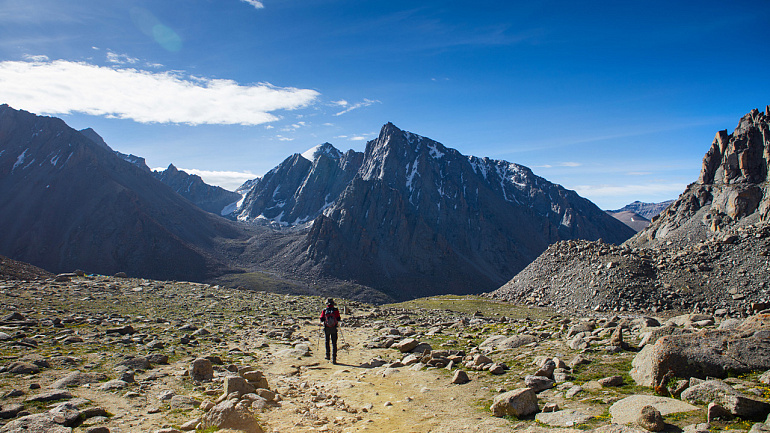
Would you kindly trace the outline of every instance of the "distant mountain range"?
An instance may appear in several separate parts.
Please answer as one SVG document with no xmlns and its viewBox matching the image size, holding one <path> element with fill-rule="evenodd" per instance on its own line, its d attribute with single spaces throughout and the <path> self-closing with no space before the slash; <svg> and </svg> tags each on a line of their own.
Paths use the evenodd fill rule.
<svg viewBox="0 0 770 433">
<path fill-rule="evenodd" d="M 0 224 L 5 229 L 0 239 L 0 253 L 57 272 L 79 269 L 108 274 L 120 271 L 151 278 L 203 280 L 234 273 L 266 271 L 279 278 L 291 280 L 311 290 L 330 291 L 342 297 L 354 286 L 382 292 L 385 299 L 403 299 L 438 293 L 471 293 L 491 290 L 511 278 L 556 240 L 583 238 L 619 243 L 633 235 L 633 231 L 580 196 L 533 174 L 528 168 L 508 162 L 464 155 L 433 140 L 401 130 L 391 123 L 384 125 L 378 138 L 367 143 L 365 152 L 340 151 L 327 142 L 303 154 L 292 155 L 267 174 L 240 188 L 243 196 L 207 185 L 200 179 L 171 167 L 161 172 L 151 172 L 142 158 L 113 151 L 93 130 L 74 131 L 59 119 L 38 116 L 3 105 L 0 109 Z M 234 221 L 217 216 L 226 207 Z"/>
<path fill-rule="evenodd" d="M 633 229 L 634 231 L 638 232 L 646 228 L 650 223 L 650 219 L 654 218 L 669 206 L 675 200 L 670 200 L 658 203 L 644 203 L 639 201 L 635 201 L 617 210 L 609 210 L 606 212 Z"/>
<path fill-rule="evenodd" d="M 292 253 L 277 254 L 270 261 L 273 268 L 290 269 L 299 274 L 329 275 L 376 288 L 397 299 L 431 294 L 480 292 L 497 287 L 528 264 L 553 242 L 564 239 L 602 239 L 618 244 L 634 234 L 632 230 L 576 194 L 535 175 L 526 167 L 503 161 L 464 155 L 433 140 L 404 131 L 389 123 L 382 128 L 378 138 L 368 143 L 365 152 L 342 152 L 326 143 L 303 155 L 297 154 L 290 156 L 255 184 L 236 213 L 240 221 L 269 221 L 284 226 L 294 226 L 312 221 L 308 233 L 286 249 Z"/>
</svg>

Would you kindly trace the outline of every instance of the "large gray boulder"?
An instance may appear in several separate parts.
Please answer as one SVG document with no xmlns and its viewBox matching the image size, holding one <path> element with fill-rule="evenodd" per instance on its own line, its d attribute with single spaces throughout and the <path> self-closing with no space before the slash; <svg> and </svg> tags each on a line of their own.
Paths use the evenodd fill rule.
<svg viewBox="0 0 770 433">
<path fill-rule="evenodd" d="M 534 391 L 530 388 L 521 388 L 510 391 L 494 396 L 493 403 L 490 408 L 494 416 L 500 417 L 507 416 L 513 416 L 518 418 L 536 413 L 539 409 L 537 403 L 538 399 Z"/>
<path fill-rule="evenodd" d="M 71 433 L 72 429 L 59 424 L 54 421 L 54 415 L 47 413 L 42 413 L 25 416 L 10 422 L 0 428 L 0 433 Z"/>
<path fill-rule="evenodd" d="M 765 402 L 754 398 L 740 392 L 720 380 L 715 379 L 698 384 L 687 389 L 681 394 L 681 399 L 691 403 L 704 404 L 714 403 L 728 410 L 734 415 L 752 419 L 763 418 L 770 412 L 770 403 Z"/>
<path fill-rule="evenodd" d="M 633 395 L 618 401 L 611 406 L 609 410 L 614 424 L 620 424 L 635 423 L 639 418 L 642 413 L 642 409 L 647 406 L 652 406 L 660 412 L 664 416 L 669 414 L 687 412 L 699 410 L 699 408 L 690 404 L 671 398 L 655 396 L 641 395 Z"/>
<path fill-rule="evenodd" d="M 665 336 L 652 345 L 648 345 L 634 358 L 630 374 L 637 384 L 652 387 L 661 385 L 666 374 L 682 377 L 725 377 L 728 372 L 743 373 L 770 368 L 770 339 L 762 338 L 770 329 L 770 314 L 761 314 L 750 317 L 739 327 L 733 330 L 708 330 L 690 334 Z"/>
<path fill-rule="evenodd" d="M 512 336 L 496 335 L 491 336 L 479 345 L 480 349 L 497 350 L 513 349 L 539 340 L 535 336 L 523 334 L 525 335 L 516 335 Z"/>
</svg>

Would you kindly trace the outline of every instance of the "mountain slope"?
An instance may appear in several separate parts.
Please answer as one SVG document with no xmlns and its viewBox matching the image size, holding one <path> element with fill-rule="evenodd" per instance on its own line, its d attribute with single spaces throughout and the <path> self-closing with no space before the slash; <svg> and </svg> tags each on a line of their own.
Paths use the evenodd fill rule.
<svg viewBox="0 0 770 433">
<path fill-rule="evenodd" d="M 660 203 L 648 203 L 636 201 L 627 205 L 620 209 L 606 211 L 611 213 L 632 212 L 637 214 L 649 220 L 656 216 L 666 209 L 671 204 L 676 200 L 668 200 Z"/>
<path fill-rule="evenodd" d="M 770 105 L 763 114 L 755 109 L 742 118 L 732 135 L 720 130 L 705 156 L 699 180 L 692 184 L 645 229 L 619 247 L 593 242 L 560 242 L 553 245 L 513 279 L 490 295 L 495 298 L 514 302 L 568 310 L 591 309 L 599 311 L 651 311 L 672 310 L 737 315 L 750 313 L 754 303 L 768 302 L 770 239 L 770 192 L 768 188 L 767 170 L 770 163 Z"/>
<path fill-rule="evenodd" d="M 552 242 L 580 237 L 620 243 L 632 235 L 633 231 L 575 193 L 534 175 L 528 168 L 507 162 L 466 156 L 437 142 L 399 129 L 386 123 L 377 139 L 369 142 L 363 155 L 350 152 L 347 163 L 330 164 L 342 179 L 350 178 L 336 198 L 332 188 L 315 193 L 316 201 L 303 213 L 279 213 L 298 208 L 294 196 L 281 194 L 301 190 L 311 184 L 308 172 L 331 173 L 297 154 L 270 173 L 249 194 L 275 204 L 260 207 L 267 218 L 277 214 L 284 221 L 318 212 L 311 228 L 300 244 L 287 244 L 281 254 L 273 254 L 267 261 L 271 266 L 286 269 L 293 273 L 329 276 L 382 290 L 397 299 L 440 293 L 460 293 L 479 292 L 497 287 L 533 260 Z"/>
<path fill-rule="evenodd" d="M 153 176 L 168 186 L 177 193 L 205 211 L 220 215 L 227 206 L 233 204 L 241 199 L 241 195 L 235 192 L 228 191 L 220 187 L 206 184 L 201 177 L 193 174 L 189 174 L 184 171 L 178 169 L 172 164 L 165 170 L 152 172 Z"/>
<path fill-rule="evenodd" d="M 89 272 L 111 274 L 120 271 L 139 276 L 168 279 L 181 278 L 199 280 L 225 271 L 229 267 L 211 255 L 222 238 L 236 239 L 244 237 L 242 231 L 232 223 L 202 211 L 136 166 L 121 159 L 111 151 L 69 127 L 61 119 L 38 116 L 2 105 L 0 109 L 0 226 L 4 228 L 0 240 L 0 253 L 56 272 L 69 271 L 79 267 Z"/>
<path fill-rule="evenodd" d="M 234 215 L 241 221 L 270 220 L 281 225 L 298 225 L 313 220 L 338 197 L 355 175 L 362 162 L 363 154 L 351 150 L 344 154 L 327 142 L 303 154 L 294 154 L 285 160 L 275 168 L 256 181 L 246 195 L 242 204 Z"/>
<path fill-rule="evenodd" d="M 631 228 L 636 232 L 638 232 L 646 228 L 651 223 L 648 219 L 630 210 L 624 211 L 607 211 L 607 213 L 625 224 Z"/>
</svg>

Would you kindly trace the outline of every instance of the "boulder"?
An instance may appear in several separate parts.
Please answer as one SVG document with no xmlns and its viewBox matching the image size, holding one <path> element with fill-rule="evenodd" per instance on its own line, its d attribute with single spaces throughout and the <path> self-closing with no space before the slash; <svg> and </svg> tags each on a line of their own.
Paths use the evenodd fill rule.
<svg viewBox="0 0 770 433">
<path fill-rule="evenodd" d="M 0 428 L 0 433 L 71 433 L 72 429 L 59 424 L 54 421 L 55 415 L 48 413 L 42 413 L 25 416 L 12 421 Z"/>
<path fill-rule="evenodd" d="M 419 345 L 419 343 L 416 339 L 408 338 L 392 345 L 391 347 L 396 349 L 403 353 L 409 352 Z"/>
<path fill-rule="evenodd" d="M 747 319 L 741 326 L 733 330 L 707 330 L 690 334 L 672 335 L 661 338 L 653 345 L 646 345 L 633 361 L 630 374 L 637 384 L 652 387 L 663 385 L 664 376 L 670 374 L 680 377 L 725 377 L 729 371 L 743 373 L 770 368 L 770 339 L 763 338 L 763 334 L 770 330 L 770 314 L 760 314 Z"/>
<path fill-rule="evenodd" d="M 740 392 L 720 380 L 715 379 L 706 381 L 702 383 L 692 386 L 682 392 L 681 399 L 691 403 L 702 404 L 714 403 L 724 408 L 734 415 L 752 419 L 763 418 L 770 412 L 770 403 L 765 402 L 754 398 Z"/>
<path fill-rule="evenodd" d="M 478 346 L 482 349 L 496 350 L 512 349 L 537 341 L 537 337 L 529 335 L 517 335 L 513 336 L 493 335 L 488 338 Z"/>
<path fill-rule="evenodd" d="M 460 370 L 458 369 L 455 373 L 452 379 L 451 383 L 456 384 L 463 384 L 469 382 L 470 380 L 467 374 L 464 370 Z"/>
<path fill-rule="evenodd" d="M 554 427 L 570 427 L 585 423 L 594 417 L 593 415 L 574 409 L 569 409 L 546 413 L 538 413 L 535 418 L 537 422 Z"/>
<path fill-rule="evenodd" d="M 533 414 L 539 410 L 537 402 L 537 397 L 534 391 L 530 388 L 520 388 L 515 390 L 509 391 L 494 397 L 493 402 L 490 408 L 494 416 L 500 417 L 507 416 L 513 416 L 518 418 Z"/>
<path fill-rule="evenodd" d="M 524 380 L 526 385 L 530 388 L 536 393 L 540 392 L 544 390 L 552 388 L 556 384 L 553 380 L 546 377 L 541 376 L 527 375 Z"/>
<path fill-rule="evenodd" d="M 615 402 L 610 408 L 609 411 L 612 417 L 612 422 L 616 424 L 624 424 L 636 422 L 641 414 L 643 408 L 649 405 L 654 407 L 664 416 L 668 414 L 695 411 L 700 409 L 690 404 L 671 398 L 655 396 L 641 395 L 634 395 Z"/>
<path fill-rule="evenodd" d="M 223 395 L 227 396 L 235 392 L 239 393 L 240 396 L 251 393 L 255 392 L 256 388 L 252 385 L 245 379 L 239 376 L 229 376 L 225 377 L 224 384 L 224 391 Z"/>
<path fill-rule="evenodd" d="M 61 390 L 49 390 L 33 396 L 28 397 L 25 401 L 30 402 L 50 402 L 59 400 L 63 400 L 72 398 L 73 396 L 69 391 Z"/>
<path fill-rule="evenodd" d="M 62 388 L 78 386 L 90 383 L 97 383 L 107 379 L 107 376 L 101 373 L 93 372 L 87 372 L 73 371 L 51 384 L 50 388 L 62 389 Z"/>
<path fill-rule="evenodd" d="M 612 376 L 603 378 L 598 380 L 598 383 L 604 387 L 613 387 L 622 386 L 624 383 L 623 377 L 618 375 Z"/>
<path fill-rule="evenodd" d="M 190 370 L 190 377 L 194 380 L 200 382 L 204 382 L 209 381 L 213 379 L 213 364 L 209 359 L 205 358 L 197 358 L 191 363 Z"/>
<path fill-rule="evenodd" d="M 665 425 L 662 415 L 658 409 L 651 405 L 647 405 L 642 408 L 639 416 L 636 421 L 639 426 L 649 431 L 656 432 L 662 431 L 664 429 Z"/>
<path fill-rule="evenodd" d="M 213 427 L 221 429 L 229 429 L 241 431 L 247 433 L 263 433 L 263 430 L 251 411 L 249 400 L 238 401 L 236 399 L 223 401 L 212 408 L 202 417 L 200 426 L 201 430 Z"/>
</svg>

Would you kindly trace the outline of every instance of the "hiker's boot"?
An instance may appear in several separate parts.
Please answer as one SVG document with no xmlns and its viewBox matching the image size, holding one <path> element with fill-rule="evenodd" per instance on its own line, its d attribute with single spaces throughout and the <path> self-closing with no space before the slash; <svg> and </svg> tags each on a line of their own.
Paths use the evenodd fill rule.
<svg viewBox="0 0 770 433">
<path fill-rule="evenodd" d="M 328 353 L 325 355 L 325 359 L 328 360 L 330 359 L 330 355 Z"/>
<path fill-rule="evenodd" d="M 335 356 L 332 361 L 332 363 L 336 365 L 337 364 L 336 357 L 337 356 Z"/>
</svg>

